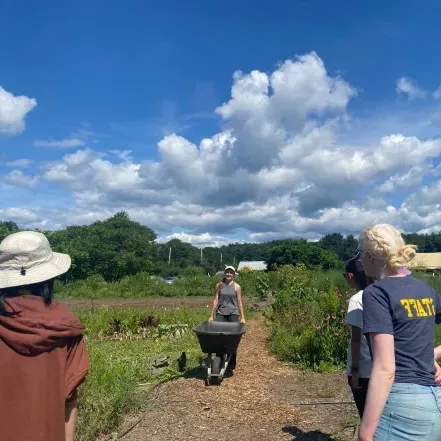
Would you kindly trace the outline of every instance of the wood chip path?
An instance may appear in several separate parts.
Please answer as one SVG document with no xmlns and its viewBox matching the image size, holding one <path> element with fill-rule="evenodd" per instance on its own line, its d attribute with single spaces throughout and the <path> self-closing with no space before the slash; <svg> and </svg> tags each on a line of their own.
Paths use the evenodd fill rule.
<svg viewBox="0 0 441 441">
<path fill-rule="evenodd" d="M 248 323 L 246 333 L 239 347 L 237 368 L 233 377 L 225 378 L 220 386 L 206 386 L 201 378 L 182 378 L 165 384 L 161 387 L 152 407 L 146 414 L 142 422 L 129 433 L 123 437 L 123 441 L 236 441 L 277 440 L 307 441 L 354 440 L 354 427 L 347 427 L 351 421 L 356 423 L 354 407 L 346 405 L 330 406 L 297 407 L 288 403 L 303 401 L 342 401 L 351 399 L 344 375 L 323 375 L 297 371 L 276 360 L 266 349 L 266 331 L 262 317 L 257 317 Z M 125 427 L 137 418 L 136 414 L 126 420 Z"/>
</svg>

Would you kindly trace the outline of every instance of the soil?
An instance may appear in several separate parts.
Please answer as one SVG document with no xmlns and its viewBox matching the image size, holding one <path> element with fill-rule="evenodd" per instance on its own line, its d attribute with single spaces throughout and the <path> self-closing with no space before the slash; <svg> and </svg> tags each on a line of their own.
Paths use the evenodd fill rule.
<svg viewBox="0 0 441 441">
<path fill-rule="evenodd" d="M 145 401 L 147 408 L 142 421 L 121 439 L 125 441 L 169 441 L 173 440 L 192 441 L 246 441 L 250 440 L 323 441 L 337 440 L 351 441 L 356 439 L 357 414 L 354 405 L 327 405 L 299 406 L 298 402 L 313 401 L 351 401 L 351 396 L 343 373 L 326 375 L 296 370 L 276 360 L 266 349 L 266 330 L 262 317 L 258 316 L 248 323 L 247 332 L 239 345 L 237 367 L 233 376 L 225 378 L 220 386 L 205 386 L 203 368 L 197 368 L 182 378 L 166 383 L 159 388 L 155 396 L 146 396 Z M 139 419 L 141 415 L 131 415 L 120 430 L 120 434 Z"/>
</svg>

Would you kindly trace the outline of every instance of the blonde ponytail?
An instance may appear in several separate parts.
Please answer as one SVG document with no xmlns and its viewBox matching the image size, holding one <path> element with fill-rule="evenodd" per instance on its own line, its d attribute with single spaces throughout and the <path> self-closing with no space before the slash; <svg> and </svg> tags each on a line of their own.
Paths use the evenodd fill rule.
<svg viewBox="0 0 441 441">
<path fill-rule="evenodd" d="M 379 225 L 370 226 L 361 232 L 360 237 L 360 242 L 375 258 L 384 260 L 387 266 L 392 270 L 398 270 L 407 265 L 416 255 L 416 245 L 406 245 L 400 232 L 394 226 L 387 224 L 377 224 Z"/>
<path fill-rule="evenodd" d="M 409 262 L 413 260 L 416 255 L 416 245 L 403 245 L 399 250 L 390 252 L 387 259 L 387 264 L 390 269 L 398 270 L 406 266 Z"/>
</svg>

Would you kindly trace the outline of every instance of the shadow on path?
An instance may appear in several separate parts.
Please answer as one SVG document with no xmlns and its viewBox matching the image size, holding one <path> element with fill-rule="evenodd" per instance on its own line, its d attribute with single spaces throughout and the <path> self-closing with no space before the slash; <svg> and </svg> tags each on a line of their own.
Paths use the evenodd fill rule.
<svg viewBox="0 0 441 441">
<path fill-rule="evenodd" d="M 331 437 L 331 436 L 320 431 L 315 430 L 306 432 L 295 426 L 286 426 L 281 430 L 285 433 L 289 434 L 293 436 L 292 441 L 332 441 L 336 438 Z"/>
<path fill-rule="evenodd" d="M 205 368 L 201 366 L 197 366 L 193 368 L 188 370 L 187 370 L 183 376 L 184 378 L 189 379 L 196 379 L 204 381 L 206 376 Z"/>
</svg>

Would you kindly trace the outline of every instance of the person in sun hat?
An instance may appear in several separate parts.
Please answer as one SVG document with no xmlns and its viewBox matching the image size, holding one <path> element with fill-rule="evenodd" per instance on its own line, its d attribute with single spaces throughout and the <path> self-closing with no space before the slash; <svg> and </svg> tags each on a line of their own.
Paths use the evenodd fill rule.
<svg viewBox="0 0 441 441">
<path fill-rule="evenodd" d="M 224 276 L 221 282 L 217 285 L 213 303 L 212 311 L 209 320 L 210 321 L 214 320 L 224 322 L 236 322 L 245 323 L 245 319 L 242 302 L 241 289 L 240 285 L 235 282 L 236 271 L 233 266 L 226 266 L 224 272 Z M 231 359 L 229 366 L 233 370 L 235 369 L 237 356 L 236 351 L 231 355 Z"/>
<path fill-rule="evenodd" d="M 72 262 L 68 255 L 53 252 L 47 239 L 43 234 L 31 231 L 24 231 L 9 235 L 0 244 L 0 416 L 0 441 L 73 441 L 77 416 L 77 389 L 87 375 L 89 362 L 87 351 L 83 339 L 84 327 L 74 314 L 63 305 L 53 300 L 53 282 L 56 277 L 68 271 Z"/>
</svg>

